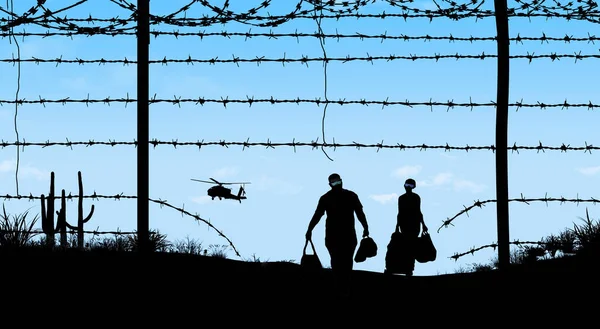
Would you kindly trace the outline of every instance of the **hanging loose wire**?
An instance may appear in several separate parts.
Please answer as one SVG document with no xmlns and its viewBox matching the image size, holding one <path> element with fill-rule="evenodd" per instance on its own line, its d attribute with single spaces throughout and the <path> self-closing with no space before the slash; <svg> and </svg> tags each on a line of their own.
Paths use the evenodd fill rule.
<svg viewBox="0 0 600 329">
<path fill-rule="evenodd" d="M 320 17 L 316 18 L 317 7 L 315 4 L 315 19 L 317 23 L 320 45 L 323 52 L 324 59 L 323 63 L 324 67 L 324 94 L 325 102 L 322 120 L 322 133 L 323 143 L 326 143 L 325 134 L 325 121 L 327 108 L 329 103 L 327 96 L 327 67 L 328 63 L 326 51 L 324 46 L 325 42 L 324 35 L 321 25 L 322 18 L 323 14 L 323 9 L 321 5 L 320 12 Z M 329 160 L 333 161 L 333 159 L 329 156 L 325 150 L 324 146 L 322 144 L 321 149 L 326 156 Z"/>
<path fill-rule="evenodd" d="M 14 27 L 12 24 L 8 24 L 11 25 L 10 30 L 10 35 L 9 42 L 11 45 L 14 40 L 17 50 L 17 86 L 15 98 L 14 130 L 15 130 L 16 138 L 17 144 L 19 140 L 19 135 L 17 123 L 18 111 L 18 104 L 20 89 L 21 72 L 20 51 L 20 46 L 16 37 L 14 33 Z M 16 152 L 16 163 L 15 174 L 16 192 L 19 196 L 19 183 L 18 178 L 20 159 L 20 150 L 17 145 Z M 13 0 L 7 0 L 7 7 L 10 7 L 10 11 L 14 13 L 14 5 Z M 12 20 L 12 16 L 9 15 L 9 21 Z"/>
</svg>

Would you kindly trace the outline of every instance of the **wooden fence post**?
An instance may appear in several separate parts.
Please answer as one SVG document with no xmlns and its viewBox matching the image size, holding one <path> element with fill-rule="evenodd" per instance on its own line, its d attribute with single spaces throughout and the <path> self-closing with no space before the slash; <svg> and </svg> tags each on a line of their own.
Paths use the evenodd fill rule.
<svg viewBox="0 0 600 329">
<path fill-rule="evenodd" d="M 137 143 L 137 222 L 138 248 L 140 252 L 145 252 L 149 251 L 149 141 L 149 46 L 150 41 L 149 26 L 149 14 L 150 0 L 137 0 L 137 7 L 138 11 L 137 20 Z"/>
<path fill-rule="evenodd" d="M 498 257 L 500 271 L 506 269 L 510 264 L 509 231 L 508 179 L 508 114 L 509 92 L 509 28 L 507 10 L 507 0 L 494 0 L 497 35 L 498 63 L 497 61 L 497 92 L 496 125 L 495 146 L 496 144 L 496 183 L 497 217 Z"/>
</svg>

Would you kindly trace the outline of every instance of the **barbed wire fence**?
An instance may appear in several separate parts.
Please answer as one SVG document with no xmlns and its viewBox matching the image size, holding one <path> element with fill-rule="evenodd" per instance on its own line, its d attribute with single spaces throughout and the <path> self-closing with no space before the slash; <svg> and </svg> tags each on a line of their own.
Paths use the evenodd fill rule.
<svg viewBox="0 0 600 329">
<path fill-rule="evenodd" d="M 226 141 L 161 141 L 156 139 L 149 141 L 150 146 L 192 146 L 200 149 L 204 146 L 241 146 L 243 150 L 250 147 L 292 147 L 295 153 L 297 147 L 320 148 L 331 161 L 325 150 L 346 147 L 380 149 L 419 150 L 435 149 L 472 151 L 477 150 L 497 150 L 495 145 L 485 146 L 415 145 L 349 142 L 343 143 L 327 142 L 325 134 L 325 118 L 328 105 L 363 105 L 415 107 L 445 107 L 447 111 L 459 107 L 498 107 L 494 101 L 478 102 L 433 101 L 365 100 L 329 100 L 327 93 L 327 65 L 330 61 L 343 63 L 357 61 L 369 62 L 407 60 L 475 60 L 498 59 L 498 54 L 444 54 L 400 56 L 396 55 L 364 56 L 328 57 L 324 40 L 357 39 L 380 39 L 382 43 L 386 41 L 404 41 L 493 42 L 499 42 L 498 36 L 480 37 L 468 37 L 417 35 L 364 34 L 357 32 L 353 34 L 325 33 L 320 25 L 323 19 L 338 20 L 347 18 L 360 19 L 426 19 L 430 21 L 444 19 L 457 21 L 473 17 L 477 21 L 496 17 L 495 11 L 480 9 L 485 2 L 476 0 L 459 4 L 450 0 L 433 1 L 437 9 L 428 10 L 409 5 L 413 0 L 381 0 L 399 13 L 364 14 L 358 11 L 376 1 L 341 1 L 299 0 L 296 4 L 288 3 L 291 9 L 284 15 L 263 15 L 273 1 L 267 0 L 244 12 L 231 11 L 227 0 L 221 7 L 204 0 L 195 0 L 169 14 L 163 15 L 149 15 L 149 26 L 167 25 L 178 29 L 167 31 L 156 28 L 149 31 L 152 37 L 196 38 L 202 39 L 213 37 L 250 39 L 255 38 L 295 38 L 299 43 L 302 38 L 317 38 L 324 56 L 287 58 L 285 52 L 281 58 L 241 58 L 234 55 L 230 58 L 167 58 L 150 60 L 148 64 L 162 65 L 177 64 L 247 64 L 280 63 L 284 65 L 294 63 L 308 66 L 311 62 L 322 62 L 324 70 L 324 99 L 293 99 L 261 98 L 232 99 L 186 98 L 177 95 L 170 99 L 153 97 L 148 100 L 149 104 L 164 103 L 180 106 L 185 103 L 203 106 L 210 103 L 222 104 L 226 108 L 228 104 L 284 104 L 324 104 L 321 137 L 309 142 L 274 142 Z M 106 0 L 130 13 L 128 18 L 68 17 L 64 13 L 87 2 L 82 0 L 62 8 L 52 10 L 47 7 L 45 0 L 38 0 L 36 5 L 23 13 L 16 13 L 12 1 L 7 0 L 6 8 L 0 7 L 0 11 L 8 17 L 0 17 L 0 39 L 8 38 L 17 47 L 17 55 L 10 58 L 1 58 L 0 62 L 18 66 L 17 90 L 14 100 L 0 98 L 0 104 L 14 105 L 15 142 L 0 141 L 0 148 L 15 147 L 17 151 L 16 182 L 16 195 L 6 194 L 5 199 L 35 199 L 39 197 L 21 195 L 18 185 L 19 150 L 26 147 L 75 146 L 138 146 L 138 141 L 69 141 L 26 142 L 19 134 L 17 125 L 18 107 L 27 104 L 101 104 L 120 103 L 126 105 L 139 101 L 130 97 L 95 99 L 72 99 L 68 97 L 60 99 L 48 99 L 41 96 L 33 101 L 20 97 L 20 67 L 22 63 L 65 65 L 112 64 L 137 65 L 137 61 L 128 59 L 38 58 L 22 58 L 17 38 L 95 36 L 137 36 L 137 24 L 139 17 L 136 4 L 125 0 Z M 596 2 L 591 0 L 562 3 L 557 1 L 535 0 L 528 2 L 516 0 L 516 6 L 507 9 L 508 18 L 535 18 L 575 20 L 600 23 L 600 13 Z M 540 36 L 519 36 L 508 38 L 512 42 L 569 43 L 582 42 L 594 44 L 599 38 L 589 33 L 585 36 L 548 36 L 544 33 Z M 290 21 L 303 19 L 316 21 L 317 32 L 312 33 L 278 33 L 271 31 L 267 33 L 252 33 L 252 28 L 276 28 Z M 568 59 L 576 61 L 600 59 L 600 54 L 563 53 L 509 55 L 510 59 L 558 61 Z M 539 101 L 533 103 L 515 102 L 507 105 L 516 108 L 562 109 L 577 108 L 597 109 L 600 104 L 589 103 L 570 103 L 565 99 L 564 103 L 547 103 Z M 585 146 L 572 146 L 564 143 L 559 146 L 546 146 L 540 141 L 539 145 L 514 145 L 506 148 L 511 151 L 528 150 L 582 151 L 590 152 L 599 148 L 585 142 Z M 180 31 L 179 28 L 205 28 L 235 22 L 250 26 L 248 32 L 232 32 Z M 232 242 L 209 222 L 194 214 L 160 200 L 149 201 L 172 208 L 207 224 L 225 238 L 239 255 Z M 476 203 L 444 221 L 440 229 L 451 225 L 454 219 L 474 208 L 497 200 L 476 201 Z M 508 200 L 527 203 L 531 201 L 596 202 L 593 198 L 588 200 L 557 198 L 522 199 Z M 193 7 L 202 7 L 212 13 L 201 17 L 187 17 L 186 12 Z M 486 248 L 496 248 L 496 243 L 451 256 L 456 259 Z M 137 196 L 103 196 L 95 194 L 84 198 L 98 198 L 133 199 Z M 28 32 L 23 28 L 29 25 L 48 30 L 44 32 Z M 87 231 L 91 234 L 110 234 L 114 231 Z M 516 242 L 512 244 L 542 244 L 542 242 Z M 23 27 L 22 33 L 14 30 Z M 69 199 L 78 197 L 69 195 Z"/>
</svg>

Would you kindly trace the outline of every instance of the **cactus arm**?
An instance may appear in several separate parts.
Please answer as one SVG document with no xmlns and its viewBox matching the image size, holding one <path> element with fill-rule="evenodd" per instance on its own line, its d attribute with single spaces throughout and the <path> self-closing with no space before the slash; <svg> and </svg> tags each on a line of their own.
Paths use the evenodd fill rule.
<svg viewBox="0 0 600 329">
<path fill-rule="evenodd" d="M 78 229 L 77 227 L 70 225 L 65 219 L 65 223 L 66 227 L 72 230 L 77 231 Z"/>
<path fill-rule="evenodd" d="M 54 208 L 55 196 L 55 176 L 54 172 L 51 172 L 50 187 L 49 195 L 48 196 L 47 217 L 48 225 L 51 229 L 54 225 L 54 214 L 55 206 Z"/>
<path fill-rule="evenodd" d="M 59 232 L 61 228 L 62 214 L 62 208 L 60 211 L 56 211 L 57 219 L 56 227 L 55 232 Z"/>
<path fill-rule="evenodd" d="M 47 219 L 45 203 L 45 197 L 43 193 L 41 196 L 41 211 L 42 227 L 42 231 L 43 229 L 44 233 L 48 233 L 48 229 L 47 224 L 48 226 Z"/>
<path fill-rule="evenodd" d="M 83 221 L 83 223 L 87 223 L 91 218 L 93 216 L 94 210 L 95 208 L 93 204 L 91 207 L 91 210 L 89 214 Z"/>
<path fill-rule="evenodd" d="M 78 196 L 79 194 L 78 203 L 78 223 L 81 223 L 83 220 L 83 187 L 81 171 L 78 171 Z"/>
</svg>

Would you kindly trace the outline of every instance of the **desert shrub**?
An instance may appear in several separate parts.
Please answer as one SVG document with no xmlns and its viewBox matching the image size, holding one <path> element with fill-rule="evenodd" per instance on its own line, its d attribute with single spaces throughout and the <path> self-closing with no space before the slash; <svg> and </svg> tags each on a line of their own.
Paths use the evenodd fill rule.
<svg viewBox="0 0 600 329">
<path fill-rule="evenodd" d="M 204 250 L 201 242 L 194 239 L 190 239 L 188 235 L 185 239 L 180 240 L 176 240 L 173 244 L 172 248 L 172 252 L 187 254 L 197 255 L 201 255 Z"/>
<path fill-rule="evenodd" d="M 600 243 L 600 223 L 592 221 L 589 216 L 588 211 L 586 207 L 586 218 L 578 217 L 585 223 L 578 225 L 574 223 L 574 227 L 570 230 L 578 243 L 577 251 L 591 252 L 600 250 L 598 247 Z"/>
<path fill-rule="evenodd" d="M 28 246 L 34 237 L 40 233 L 34 232 L 33 227 L 37 222 L 39 218 L 37 214 L 33 219 L 28 220 L 29 210 L 28 210 L 21 214 L 17 215 L 13 215 L 7 214 L 4 204 L 3 205 L 3 211 L 0 215 L 0 247 L 7 248 L 14 248 Z"/>
<path fill-rule="evenodd" d="M 208 255 L 212 257 L 221 258 L 227 258 L 227 251 L 230 247 L 227 245 L 212 244 L 208 246 Z"/>
<path fill-rule="evenodd" d="M 161 233 L 157 230 L 150 230 L 149 235 L 149 247 L 151 251 L 156 252 L 169 252 L 172 246 L 171 242 L 167 240 L 167 236 Z M 138 233 L 134 233 L 128 237 L 132 252 L 133 251 L 137 251 L 139 247 Z"/>
</svg>

